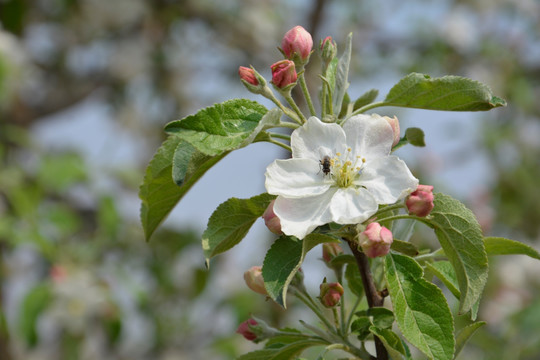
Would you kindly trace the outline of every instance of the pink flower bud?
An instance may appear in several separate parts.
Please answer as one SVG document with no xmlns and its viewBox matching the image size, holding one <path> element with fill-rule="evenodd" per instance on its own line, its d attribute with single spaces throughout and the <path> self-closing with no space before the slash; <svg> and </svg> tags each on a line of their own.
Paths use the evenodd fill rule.
<svg viewBox="0 0 540 360">
<path fill-rule="evenodd" d="M 320 300 L 323 306 L 330 308 L 336 306 L 339 302 L 344 292 L 343 287 L 338 282 L 333 283 L 329 283 L 323 282 L 320 286 Z"/>
<path fill-rule="evenodd" d="M 248 340 L 252 341 L 257 339 L 258 335 L 249 327 L 252 326 L 256 326 L 259 324 L 255 320 L 250 318 L 239 325 L 236 331 L 236 333 L 238 333 Z"/>
<path fill-rule="evenodd" d="M 322 247 L 322 255 L 323 259 L 327 264 L 335 257 L 341 254 L 343 254 L 343 250 L 339 244 L 335 243 L 324 243 Z"/>
<path fill-rule="evenodd" d="M 248 287 L 252 290 L 258 293 L 263 295 L 267 295 L 267 293 L 262 275 L 262 266 L 254 266 L 244 273 L 244 279 Z"/>
<path fill-rule="evenodd" d="M 392 145 L 393 146 L 395 146 L 400 140 L 400 127 L 398 118 L 395 116 L 391 118 L 387 116 L 383 116 L 384 119 L 391 125 L 394 135 L 394 139 Z"/>
<path fill-rule="evenodd" d="M 429 185 L 418 185 L 417 189 L 412 193 L 408 196 L 405 203 L 408 209 L 409 214 L 415 215 L 420 217 L 424 217 L 430 214 L 434 206 L 433 186 Z"/>
<path fill-rule="evenodd" d="M 271 67 L 272 73 L 272 81 L 275 86 L 281 89 L 285 88 L 287 86 L 295 83 L 297 79 L 297 74 L 295 68 L 294 62 L 289 60 L 283 60 L 273 64 Z"/>
<path fill-rule="evenodd" d="M 274 204 L 275 200 L 272 200 L 263 214 L 262 217 L 264 220 L 267 227 L 271 232 L 279 235 L 282 234 L 281 225 L 280 220 L 274 212 L 273 209 Z"/>
<path fill-rule="evenodd" d="M 297 57 L 301 63 L 304 64 L 308 61 L 313 45 L 312 36 L 301 26 L 296 26 L 288 31 L 284 36 L 281 43 L 282 49 L 286 58 L 294 61 Z"/>
<path fill-rule="evenodd" d="M 238 74 L 239 72 L 240 79 L 254 86 L 258 86 L 259 85 L 259 81 L 257 79 L 255 75 L 255 71 L 253 69 L 241 66 L 239 68 Z"/>
<path fill-rule="evenodd" d="M 372 258 L 384 256 L 389 252 L 391 245 L 393 241 L 393 235 L 391 231 L 385 227 L 376 222 L 368 224 L 364 232 L 359 235 L 359 241 L 362 248 L 364 252 L 368 257 Z"/>
</svg>

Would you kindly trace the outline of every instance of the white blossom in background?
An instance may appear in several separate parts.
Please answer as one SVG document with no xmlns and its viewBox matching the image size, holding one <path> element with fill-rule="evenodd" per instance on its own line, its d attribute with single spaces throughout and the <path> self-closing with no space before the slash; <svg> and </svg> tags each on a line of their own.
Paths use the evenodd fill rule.
<svg viewBox="0 0 540 360">
<path fill-rule="evenodd" d="M 282 231 L 286 234 L 302 239 L 317 227 L 326 223 L 355 224 L 365 221 L 377 211 L 379 204 L 391 204 L 403 198 L 416 189 L 418 181 L 412 174 L 404 162 L 397 157 L 390 154 L 394 136 L 392 128 L 385 119 L 377 115 L 359 115 L 351 117 L 344 125 L 322 123 L 317 117 L 312 117 L 301 127 L 295 130 L 291 136 L 292 159 L 276 160 L 267 167 L 265 185 L 268 192 L 278 196 L 274 205 L 274 211 L 281 221 Z"/>
</svg>

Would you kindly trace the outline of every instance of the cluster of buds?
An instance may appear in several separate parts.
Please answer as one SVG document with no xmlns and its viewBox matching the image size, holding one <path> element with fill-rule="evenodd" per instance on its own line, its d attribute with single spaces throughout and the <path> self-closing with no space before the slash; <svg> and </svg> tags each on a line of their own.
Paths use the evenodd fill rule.
<svg viewBox="0 0 540 360">
<path fill-rule="evenodd" d="M 359 243 L 361 247 L 364 252 L 368 257 L 373 258 L 384 256 L 388 253 L 393 242 L 393 235 L 391 231 L 387 228 L 383 226 L 376 222 L 371 222 L 373 223 L 368 224 L 366 228 L 363 232 L 359 234 Z"/>
<path fill-rule="evenodd" d="M 405 203 L 408 210 L 409 214 L 414 215 L 420 217 L 425 217 L 430 214 L 434 206 L 433 186 L 429 185 L 418 185 L 417 189 L 407 197 Z"/>
<path fill-rule="evenodd" d="M 281 92 L 289 92 L 296 84 L 299 69 L 303 69 L 304 65 L 307 63 L 312 52 L 313 42 L 311 35 L 301 26 L 296 26 L 287 32 L 283 37 L 280 49 L 286 59 L 274 63 L 270 66 L 272 73 L 272 84 Z M 240 66 L 239 71 L 239 75 L 242 82 L 250 92 L 261 94 L 266 97 L 272 98 L 271 92 L 262 77 L 255 69 Z"/>
</svg>

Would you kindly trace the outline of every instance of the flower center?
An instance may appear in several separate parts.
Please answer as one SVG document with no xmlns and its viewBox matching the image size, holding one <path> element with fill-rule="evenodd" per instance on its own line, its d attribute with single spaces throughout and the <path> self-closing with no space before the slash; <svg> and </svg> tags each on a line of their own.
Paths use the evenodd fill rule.
<svg viewBox="0 0 540 360">
<path fill-rule="evenodd" d="M 331 174 L 336 183 L 337 187 L 346 188 L 352 186 L 354 181 L 360 174 L 363 166 L 366 160 L 360 156 L 353 156 L 351 152 L 351 148 L 348 148 L 346 153 L 342 154 L 338 152 L 335 157 L 330 160 L 331 168 Z"/>
</svg>

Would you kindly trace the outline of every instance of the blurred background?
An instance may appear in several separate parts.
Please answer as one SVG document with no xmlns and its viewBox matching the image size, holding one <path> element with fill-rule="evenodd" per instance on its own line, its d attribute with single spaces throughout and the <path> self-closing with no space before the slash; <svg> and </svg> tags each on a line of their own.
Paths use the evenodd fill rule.
<svg viewBox="0 0 540 360">
<path fill-rule="evenodd" d="M 409 1 L 249 0 L 0 0 L 0 360 L 82 359 L 175 359 L 231 359 L 257 347 L 233 332 L 252 313 L 275 326 L 298 325 L 298 319 L 308 316 L 292 302 L 287 313 L 245 287 L 241 274 L 251 266 L 261 264 L 272 238 L 259 220 L 245 240 L 231 251 L 212 260 L 210 271 L 206 271 L 199 239 L 214 208 L 231 196 L 246 198 L 264 192 L 264 169 L 273 159 L 286 155 L 269 144 L 256 144 L 228 156 L 204 176 L 181 202 L 149 243 L 145 242 L 138 217 L 140 205 L 137 194 L 147 164 L 165 137 L 162 126 L 207 106 L 236 97 L 254 98 L 270 108 L 269 103 L 248 93 L 237 78 L 238 66 L 252 65 L 269 78 L 269 66 L 281 58 L 277 49 L 286 30 L 300 24 L 313 34 L 314 43 L 331 34 L 341 50 L 347 33 L 354 32 L 350 93 L 353 98 L 372 88 L 380 89 L 380 98 L 402 77 L 413 71 L 438 76 L 449 74 L 466 76 L 488 84 L 496 95 L 505 98 L 509 106 L 484 113 L 451 113 L 383 108 L 378 113 L 399 116 L 402 128 L 418 126 L 426 132 L 426 148 L 405 147 L 397 151 L 422 181 L 465 202 L 475 212 L 486 234 L 513 238 L 540 249 L 540 3 L 536 0 L 413 0 Z M 488 322 L 461 353 L 460 359 L 540 359 L 540 264 L 526 257 L 490 258 L 490 280 L 481 306 L 480 319 Z M 312 251 L 304 267 L 308 289 L 315 293 L 324 274 L 319 251 Z M 314 95 L 318 88 L 318 59 L 312 55 L 308 81 Z"/>
</svg>

